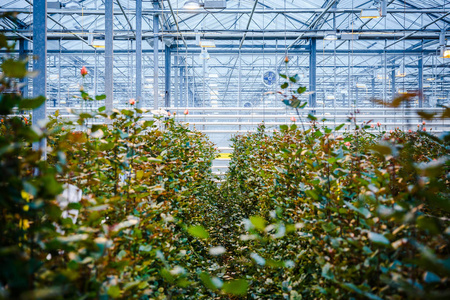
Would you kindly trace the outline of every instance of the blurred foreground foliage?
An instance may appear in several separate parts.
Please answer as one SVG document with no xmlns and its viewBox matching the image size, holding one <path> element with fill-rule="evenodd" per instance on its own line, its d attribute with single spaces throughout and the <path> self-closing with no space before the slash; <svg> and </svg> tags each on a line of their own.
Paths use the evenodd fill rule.
<svg viewBox="0 0 450 300">
<path fill-rule="evenodd" d="M 153 121 L 143 120 L 144 110 L 128 109 L 106 113 L 104 107 L 95 112 L 70 111 L 78 117 L 72 121 L 58 112 L 44 124 L 31 124 L 27 118 L 10 116 L 16 111 L 33 109 L 42 104 L 44 98 L 24 99 L 20 92 L 20 79 L 29 76 L 24 61 L 7 55 L 2 58 L 0 105 L 0 299 L 365 299 L 446 299 L 450 298 L 449 217 L 449 181 L 448 136 L 432 136 L 421 130 L 406 133 L 399 130 L 388 133 L 371 128 L 370 123 L 357 124 L 355 116 L 353 131 L 341 132 L 342 126 L 332 129 L 319 125 L 312 115 L 308 129 L 285 125 L 273 133 L 268 133 L 262 124 L 256 133 L 235 136 L 232 140 L 234 150 L 226 180 L 219 186 L 211 171 L 212 160 L 217 157 L 217 151 L 205 135 L 171 119 L 158 118 Z M 304 107 L 297 96 L 306 90 L 298 87 L 282 102 L 296 109 Z M 47 141 L 46 160 L 42 159 L 42 149 L 32 148 L 43 139 Z M 288 81 L 281 88 L 289 89 L 296 77 L 281 76 Z M 13 49 L 0 34 L 0 48 Z M 82 99 L 94 100 L 82 89 Z"/>
</svg>

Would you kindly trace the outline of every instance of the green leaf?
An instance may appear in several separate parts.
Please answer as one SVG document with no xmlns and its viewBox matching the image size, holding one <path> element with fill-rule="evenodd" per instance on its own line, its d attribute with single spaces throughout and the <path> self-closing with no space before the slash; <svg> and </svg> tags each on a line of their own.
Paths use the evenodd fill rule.
<svg viewBox="0 0 450 300">
<path fill-rule="evenodd" d="M 302 94 L 307 91 L 305 90 L 308 88 L 304 87 L 300 87 L 297 89 L 297 93 L 300 94 Z"/>
<path fill-rule="evenodd" d="M 297 81 L 297 79 L 294 75 L 293 77 L 289 77 L 289 80 L 294 83 L 298 82 Z"/>
<path fill-rule="evenodd" d="M 280 125 L 280 129 L 281 131 L 285 131 L 288 130 L 289 126 L 288 128 L 288 125 Z"/>
<path fill-rule="evenodd" d="M 307 116 L 309 120 L 310 119 L 311 121 L 315 121 L 318 119 L 316 117 L 311 114 L 307 114 L 309 115 Z"/>
<path fill-rule="evenodd" d="M 383 155 L 390 155 L 392 153 L 392 149 L 388 146 L 387 145 L 383 145 L 377 144 L 378 145 L 373 145 L 370 149 Z"/>
<path fill-rule="evenodd" d="M 317 138 L 321 137 L 322 135 L 323 137 L 323 133 L 319 130 L 318 130 L 314 132 L 314 136 Z"/>
<path fill-rule="evenodd" d="M 371 217 L 371 213 L 370 212 L 367 208 L 363 207 L 357 207 L 355 206 L 350 202 L 345 201 L 346 205 L 352 210 L 359 213 L 366 218 L 370 218 Z"/>
<path fill-rule="evenodd" d="M 12 58 L 3 61 L 1 67 L 5 76 L 12 78 L 20 78 L 18 79 L 24 78 L 27 74 L 27 70 L 26 66 L 27 62 L 26 60 L 16 60 Z"/>
<path fill-rule="evenodd" d="M 417 226 L 421 229 L 424 230 L 428 231 L 430 234 L 435 235 L 440 233 L 439 222 L 437 222 L 437 220 L 433 218 L 425 216 L 419 216 L 416 221 Z"/>
<path fill-rule="evenodd" d="M 199 276 L 203 284 L 209 289 L 214 291 L 218 289 L 217 288 L 216 286 L 209 275 L 205 272 L 202 272 Z"/>
<path fill-rule="evenodd" d="M 0 34 L 0 49 L 5 48 L 9 47 L 8 46 L 7 40 L 5 36 L 2 34 Z"/>
<path fill-rule="evenodd" d="M 237 295 L 244 295 L 247 293 L 248 285 L 247 281 L 243 279 L 239 279 L 230 281 L 224 283 L 223 288 L 224 291 L 230 294 Z"/>
<path fill-rule="evenodd" d="M 155 121 L 145 121 L 143 125 L 144 128 L 153 126 L 154 122 Z"/>
<path fill-rule="evenodd" d="M 280 73 L 279 76 L 285 79 L 287 79 L 287 75 L 283 74 Z"/>
<path fill-rule="evenodd" d="M 106 99 L 106 95 L 104 94 L 100 95 L 97 95 L 95 96 L 95 100 L 102 100 Z M 100 109 L 99 110 L 100 112 Z"/>
<path fill-rule="evenodd" d="M 113 298 L 119 298 L 121 293 L 120 288 L 117 286 L 110 286 L 108 289 L 107 294 Z"/>
<path fill-rule="evenodd" d="M 91 128 L 92 133 L 93 132 L 97 132 L 95 131 L 101 130 L 105 131 L 107 128 L 107 126 L 105 125 L 93 124 Z"/>
<path fill-rule="evenodd" d="M 209 234 L 201 225 L 198 225 L 194 226 L 190 226 L 188 229 L 188 233 L 195 237 L 202 239 L 207 239 L 209 238 Z"/>
<path fill-rule="evenodd" d="M 332 280 L 334 279 L 334 275 L 331 271 L 332 266 L 331 264 L 327 262 L 322 268 L 322 277 L 323 277 L 327 279 Z"/>
<path fill-rule="evenodd" d="M 285 89 L 290 85 L 286 82 L 282 84 L 281 87 L 283 89 Z"/>
<path fill-rule="evenodd" d="M 160 270 L 160 273 L 163 278 L 167 281 L 171 283 L 172 283 L 176 280 L 175 279 L 170 272 L 171 271 L 169 271 L 165 268 L 164 268 Z"/>
<path fill-rule="evenodd" d="M 339 125 L 335 128 L 335 131 L 339 131 L 341 129 L 345 126 L 345 123 L 343 123 Z"/>
<path fill-rule="evenodd" d="M 373 242 L 377 244 L 388 245 L 390 245 L 390 243 L 389 241 L 384 235 L 373 232 L 368 232 L 368 238 Z"/>
<path fill-rule="evenodd" d="M 101 112 L 105 111 L 106 107 L 104 106 L 100 107 L 99 106 L 98 111 Z"/>
<path fill-rule="evenodd" d="M 298 108 L 300 106 L 301 102 L 299 99 L 297 99 L 293 100 L 290 104 L 290 106 L 294 108 Z"/>
<path fill-rule="evenodd" d="M 87 113 L 81 113 L 80 115 L 79 113 L 79 117 L 84 119 L 88 118 L 92 118 L 93 116 L 91 114 Z"/>
<path fill-rule="evenodd" d="M 263 217 L 257 216 L 253 216 L 249 218 L 251 222 L 255 227 L 256 229 L 263 230 L 265 229 L 266 222 Z"/>
<path fill-rule="evenodd" d="M 45 102 L 46 98 L 42 96 L 37 96 L 39 97 L 28 99 L 22 99 L 19 103 L 19 109 L 27 110 L 28 109 L 35 109 L 39 107 Z"/>
</svg>

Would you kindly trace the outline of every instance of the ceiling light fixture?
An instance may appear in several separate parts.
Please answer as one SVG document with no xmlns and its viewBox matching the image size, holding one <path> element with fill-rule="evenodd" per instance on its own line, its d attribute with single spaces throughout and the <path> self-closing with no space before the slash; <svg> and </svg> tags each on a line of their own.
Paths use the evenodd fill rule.
<svg viewBox="0 0 450 300">
<path fill-rule="evenodd" d="M 210 59 L 210 56 L 206 48 L 202 48 L 200 55 L 200 59 L 202 59 L 206 60 Z"/>
<path fill-rule="evenodd" d="M 198 0 L 188 0 L 184 3 L 183 8 L 186 9 L 193 9 L 191 10 L 199 9 L 203 6 L 202 5 Z"/>
<path fill-rule="evenodd" d="M 202 48 L 215 48 L 216 46 L 214 40 L 201 40 L 199 44 Z"/>
<path fill-rule="evenodd" d="M 441 58 L 450 58 L 450 47 L 446 46 L 448 47 L 442 47 L 441 50 Z"/>
<path fill-rule="evenodd" d="M 363 19 L 371 19 L 380 18 L 381 16 L 379 10 L 376 8 L 370 8 L 366 9 L 362 9 L 361 11 L 360 18 Z"/>
<path fill-rule="evenodd" d="M 338 39 L 338 38 L 336 33 L 328 33 L 330 34 L 326 34 L 323 39 L 326 40 L 330 41 L 334 41 Z"/>
<path fill-rule="evenodd" d="M 93 46 L 91 47 L 98 48 L 105 48 L 105 41 L 103 40 L 96 40 L 94 39 L 91 44 Z"/>
<path fill-rule="evenodd" d="M 396 77 L 397 77 L 401 78 L 406 77 L 407 74 L 405 68 L 405 64 L 403 61 L 399 70 L 398 70 L 395 76 Z"/>
</svg>

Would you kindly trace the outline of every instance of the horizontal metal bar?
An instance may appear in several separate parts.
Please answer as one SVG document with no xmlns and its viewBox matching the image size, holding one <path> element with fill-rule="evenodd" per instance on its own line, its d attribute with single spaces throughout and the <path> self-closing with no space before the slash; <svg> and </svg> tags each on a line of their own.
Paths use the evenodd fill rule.
<svg viewBox="0 0 450 300">
<path fill-rule="evenodd" d="M 263 9 L 255 9 L 254 14 L 303 14 L 307 13 L 312 14 L 319 14 L 324 12 L 325 8 L 274 8 L 270 9 L 267 8 Z M 251 8 L 230 8 L 218 11 L 199 9 L 182 9 L 174 8 L 174 12 L 179 15 L 180 14 L 249 14 L 251 13 Z M 57 14 L 70 15 L 77 14 L 82 15 L 104 15 L 104 10 L 96 9 L 72 9 L 62 8 L 60 9 L 48 9 L 48 14 Z M 422 8 L 424 9 L 387 9 L 387 14 L 444 14 L 448 12 L 448 10 L 442 9 Z M 346 13 L 351 14 L 360 13 L 362 9 L 360 8 L 338 8 L 334 9 L 329 9 L 327 13 Z M 33 10 L 32 8 L 0 8 L 0 13 L 15 12 L 25 14 L 32 14 Z M 142 12 L 143 15 L 163 14 L 171 14 L 170 9 L 145 9 Z M 121 15 L 122 13 L 118 8 L 112 13 L 115 15 Z M 129 12 L 135 14 L 135 9 L 129 11 Z"/>
<path fill-rule="evenodd" d="M 333 50 L 325 49 L 320 51 L 321 54 L 338 55 L 358 54 L 359 55 L 375 55 L 384 54 L 383 50 L 358 49 L 352 50 Z M 61 55 L 84 54 L 105 54 L 104 50 L 72 50 L 65 49 L 63 50 L 48 50 L 49 55 L 55 54 L 56 55 L 63 54 Z M 428 49 L 421 50 L 387 50 L 385 51 L 387 55 L 396 55 L 405 54 L 410 55 L 431 54 L 437 54 L 436 50 Z M 208 51 L 209 54 L 234 54 L 239 53 L 238 45 L 234 48 L 223 49 L 217 48 Z M 186 53 L 192 55 L 200 54 L 200 50 L 194 49 L 187 49 L 187 51 L 172 52 L 171 55 L 185 57 Z M 258 54 L 253 48 L 246 48 L 241 50 L 242 55 L 263 55 L 261 50 Z M 264 54 L 284 53 L 284 48 L 279 48 L 278 50 L 272 49 L 264 49 Z M 309 50 L 299 49 L 289 50 L 289 54 L 309 54 Z M 114 54 L 122 54 L 127 55 L 135 53 L 135 50 L 118 50 L 114 50 Z M 151 55 L 154 53 L 152 49 L 142 49 L 142 55 Z M 181 68 L 185 66 L 172 66 L 175 68 Z M 9 52 L 7 53 L 19 53 L 18 49 L 17 51 Z M 25 52 L 31 54 L 30 50 Z M 0 51 L 0 53 L 4 53 L 6 51 Z M 354 66 L 355 68 L 359 68 L 359 66 Z M 261 49 L 257 48 L 255 49 L 259 50 Z M 344 66 L 348 68 L 348 65 Z M 407 68 L 410 65 L 406 65 Z M 428 65 L 424 65 L 425 68 Z M 434 68 L 437 65 L 433 65 Z"/>
<path fill-rule="evenodd" d="M 203 37 L 219 41 L 224 40 L 241 40 L 245 34 L 253 40 L 291 40 L 317 38 L 322 39 L 325 35 L 325 31 L 307 30 L 300 30 L 282 35 L 278 32 L 231 31 L 202 33 Z M 439 39 L 439 31 L 423 31 L 417 32 L 417 28 L 413 31 L 398 29 L 391 31 L 374 31 L 346 32 L 349 30 L 341 30 L 339 33 L 352 34 L 358 37 L 358 40 L 397 39 L 419 40 L 426 39 Z M 74 40 L 82 37 L 86 38 L 90 35 L 104 35 L 104 31 L 99 31 L 95 33 L 84 32 L 77 30 L 67 30 L 63 32 L 56 30 L 52 30 L 48 32 L 48 40 L 60 39 L 69 40 Z M 181 39 L 182 37 L 187 41 L 194 41 L 197 34 L 192 32 L 183 32 L 165 31 L 156 33 L 145 31 L 142 35 L 142 39 L 148 39 L 158 37 Z M 30 39 L 32 36 L 32 31 L 28 30 L 0 30 L 8 38 L 14 38 L 18 33 Z M 123 32 L 115 33 L 114 40 L 135 40 L 135 34 L 128 31 L 128 33 Z M 404 35 L 410 32 L 415 34 Z M 78 37 L 72 36 L 77 35 Z"/>
<path fill-rule="evenodd" d="M 355 109 L 361 112 L 368 111 L 368 112 L 373 111 L 393 111 L 399 113 L 399 110 L 410 111 L 421 111 L 421 110 L 429 112 L 430 111 L 444 111 L 444 108 L 383 108 L 365 108 L 363 107 L 359 108 L 306 108 L 302 111 L 308 111 L 312 110 L 317 111 L 328 111 L 326 110 L 335 111 L 349 111 L 354 112 Z M 291 108 L 285 107 L 254 107 L 250 108 L 246 107 L 207 107 L 203 108 L 199 107 L 193 107 L 187 108 L 189 112 L 194 111 L 269 111 L 277 111 L 292 110 Z M 166 109 L 172 111 L 183 112 L 187 107 L 181 108 L 166 107 L 161 109 Z"/>
</svg>

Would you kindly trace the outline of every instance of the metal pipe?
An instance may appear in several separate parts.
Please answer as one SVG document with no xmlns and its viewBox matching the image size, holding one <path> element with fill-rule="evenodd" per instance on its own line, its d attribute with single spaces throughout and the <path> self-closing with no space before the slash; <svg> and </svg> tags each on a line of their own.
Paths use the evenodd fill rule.
<svg viewBox="0 0 450 300">
<path fill-rule="evenodd" d="M 136 96 L 137 108 L 142 108 L 143 103 L 142 102 L 142 0 L 136 0 Z"/>
<path fill-rule="evenodd" d="M 154 66 L 153 70 L 154 72 L 153 76 L 154 80 L 153 88 L 154 92 L 153 99 L 153 107 L 154 109 L 158 109 L 159 105 L 158 98 L 159 100 L 158 89 L 158 85 L 159 79 L 158 75 L 159 69 L 159 38 L 157 34 L 159 33 L 159 15 L 155 14 L 154 16 L 153 14 L 153 32 L 155 35 L 153 39 L 153 60 Z M 154 1 L 153 5 L 155 10 L 159 7 L 159 3 Z"/>
<path fill-rule="evenodd" d="M 174 98 L 173 100 L 174 106 L 181 106 L 179 94 L 179 82 L 178 63 L 178 56 L 174 56 L 174 63 L 175 67 L 174 76 Z"/>
<path fill-rule="evenodd" d="M 258 0 L 255 0 L 248 22 L 246 26 L 246 31 L 248 30 L 252 20 L 254 12 L 258 3 Z M 239 47 L 239 49 L 241 49 L 246 37 L 247 33 L 248 32 L 245 32 L 241 40 Z"/>
<path fill-rule="evenodd" d="M 33 21 L 33 36 L 37 38 L 33 38 L 33 53 L 34 59 L 33 64 L 33 68 L 38 74 L 33 80 L 33 96 L 36 97 L 40 96 L 47 97 L 47 92 L 46 88 L 47 84 L 47 74 L 46 70 L 47 66 L 47 20 L 47 0 L 34 0 Z M 47 101 L 45 101 L 43 105 L 33 110 L 32 119 L 32 123 L 38 126 L 41 126 L 40 122 L 46 118 L 46 109 Z M 38 142 L 33 143 L 33 149 L 36 151 L 42 151 L 43 158 L 46 159 L 46 139 L 43 139 Z"/>
<path fill-rule="evenodd" d="M 418 61 L 418 76 L 419 94 L 419 107 L 422 108 L 423 106 L 423 55 L 421 55 Z"/>
<path fill-rule="evenodd" d="M 175 14 L 172 7 L 170 0 L 167 0 L 170 10 L 170 12 L 175 23 L 177 29 L 177 33 L 179 33 L 186 48 L 188 47 L 186 42 L 183 36 L 180 31 L 178 21 L 176 18 Z M 178 10 L 177 12 L 179 12 Z"/>
<path fill-rule="evenodd" d="M 308 29 L 314 28 L 316 25 L 322 18 L 332 7 L 338 0 L 332 0 L 327 6 L 323 12 L 309 25 Z M 301 34 L 298 38 L 291 43 L 287 48 L 288 49 L 295 45 L 303 36 L 305 34 Z"/>
<path fill-rule="evenodd" d="M 300 14 L 304 13 L 315 14 L 326 13 L 327 11 L 339 14 L 347 13 L 348 14 L 359 14 L 362 10 L 359 8 L 339 8 L 326 10 L 326 8 L 267 8 L 263 9 L 255 9 L 254 14 Z M 80 14 L 89 15 L 104 15 L 104 10 L 94 9 L 70 9 L 63 8 L 59 9 L 48 9 L 48 14 L 55 15 L 53 14 L 69 15 Z M 388 14 L 436 14 L 444 14 L 449 11 L 446 9 L 435 9 L 431 8 L 417 9 L 405 9 L 401 8 L 397 9 L 386 9 Z M 251 13 L 251 9 L 247 8 L 228 8 L 220 11 L 220 14 L 246 14 Z M 27 8 L 0 8 L 0 13 L 7 13 L 16 12 L 22 14 L 32 14 L 34 11 Z M 193 10 L 189 9 L 177 9 L 177 14 L 211 14 L 211 11 L 202 9 Z M 143 15 L 164 14 L 171 14 L 171 9 L 147 9 L 143 11 Z M 114 16 L 123 14 L 119 8 L 113 11 Z"/>
<path fill-rule="evenodd" d="M 170 107 L 171 103 L 171 90 L 170 92 L 171 84 L 171 52 L 170 47 L 166 46 L 165 47 L 165 107 Z"/>
<path fill-rule="evenodd" d="M 116 1 L 119 6 L 121 11 L 127 22 L 129 26 L 131 31 L 133 31 L 133 28 L 131 23 L 122 6 L 119 0 L 116 0 Z M 143 0 L 136 0 L 136 15 L 139 14 L 138 7 L 138 2 Z M 142 3 L 141 1 L 140 13 L 142 16 Z"/>
<path fill-rule="evenodd" d="M 311 39 L 310 44 L 310 53 L 309 74 L 309 90 L 311 93 L 309 96 L 310 104 L 309 102 L 310 107 L 315 107 L 316 105 L 316 100 L 317 96 L 316 91 L 316 85 L 317 81 L 316 74 L 317 70 L 316 49 L 316 39 Z"/>
<path fill-rule="evenodd" d="M 105 55 L 105 92 L 106 96 L 105 105 L 107 113 L 111 113 L 113 109 L 113 101 L 114 97 L 113 86 L 113 0 L 105 0 Z"/>
</svg>

